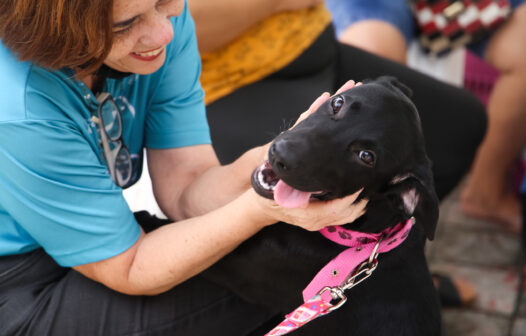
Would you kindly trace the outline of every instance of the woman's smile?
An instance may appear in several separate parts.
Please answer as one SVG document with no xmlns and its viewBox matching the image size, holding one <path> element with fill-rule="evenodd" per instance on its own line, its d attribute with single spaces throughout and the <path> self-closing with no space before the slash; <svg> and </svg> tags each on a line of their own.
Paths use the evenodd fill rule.
<svg viewBox="0 0 526 336">
<path fill-rule="evenodd" d="M 160 48 L 141 52 L 131 52 L 130 55 L 135 58 L 142 61 L 152 61 L 154 60 L 164 52 L 165 48 L 165 46 L 158 47 Z"/>
<path fill-rule="evenodd" d="M 108 66 L 119 71 L 140 74 L 150 74 L 161 68 L 165 61 L 166 55 L 166 46 L 171 42 L 174 33 L 171 18 L 180 15 L 184 8 L 185 0 L 115 0 L 113 11 L 114 42 L 111 50 L 104 62 Z"/>
</svg>

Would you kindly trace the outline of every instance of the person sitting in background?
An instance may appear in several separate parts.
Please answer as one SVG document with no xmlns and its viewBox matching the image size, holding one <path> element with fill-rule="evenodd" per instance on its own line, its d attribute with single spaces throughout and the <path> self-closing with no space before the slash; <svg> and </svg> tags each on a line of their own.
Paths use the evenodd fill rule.
<svg viewBox="0 0 526 336">
<path fill-rule="evenodd" d="M 526 123 L 526 43 L 519 42 L 526 40 L 526 0 L 509 0 L 513 10 L 512 17 L 487 39 L 469 46 L 470 50 L 482 57 L 490 64 L 500 71 L 500 75 L 490 95 L 487 108 L 488 118 L 488 129 L 469 173 L 466 184 L 461 191 L 460 199 L 461 209 L 466 215 L 502 223 L 507 229 L 519 233 L 522 221 L 519 200 L 510 187 L 510 173 L 526 142 L 526 134 L 523 130 Z M 327 0 L 327 4 L 332 13 L 338 37 L 341 42 L 351 45 L 402 63 L 406 62 L 406 50 L 414 35 L 414 25 L 411 11 L 407 0 Z"/>
</svg>

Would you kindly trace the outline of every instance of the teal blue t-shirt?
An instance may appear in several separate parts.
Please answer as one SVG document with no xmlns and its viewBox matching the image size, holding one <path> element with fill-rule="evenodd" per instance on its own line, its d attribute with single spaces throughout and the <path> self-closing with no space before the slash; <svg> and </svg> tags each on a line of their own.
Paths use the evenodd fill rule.
<svg viewBox="0 0 526 336">
<path fill-rule="evenodd" d="M 105 163 L 97 128 L 90 118 L 97 108 L 96 98 L 84 84 L 73 79 L 69 70 L 50 71 L 26 62 L 20 62 L 0 42 L 0 255 L 21 254 L 41 247 L 62 266 L 73 266 L 102 260 L 122 253 L 135 243 L 140 234 L 140 229 L 122 194 L 122 190 L 113 183 Z M 199 78 L 201 67 L 192 19 L 186 7 L 182 14 L 172 20 L 175 36 L 166 49 L 166 61 L 161 69 L 150 75 L 131 75 L 122 79 L 109 79 L 103 89 L 114 97 L 121 111 L 123 122 L 123 139 L 132 154 L 134 167 L 133 180 L 137 180 L 141 173 L 143 148 L 171 148 L 211 143 Z"/>
</svg>

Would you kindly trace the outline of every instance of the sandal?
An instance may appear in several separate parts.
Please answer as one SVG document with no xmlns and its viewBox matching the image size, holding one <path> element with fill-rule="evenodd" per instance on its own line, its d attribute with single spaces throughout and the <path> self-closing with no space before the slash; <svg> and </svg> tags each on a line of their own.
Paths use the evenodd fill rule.
<svg viewBox="0 0 526 336">
<path fill-rule="evenodd" d="M 476 292 L 472 284 L 466 280 L 457 278 L 453 279 L 449 276 L 443 274 L 433 273 L 432 276 L 433 282 L 439 295 L 440 301 L 443 307 L 458 307 L 467 306 L 473 303 L 476 297 Z"/>
</svg>

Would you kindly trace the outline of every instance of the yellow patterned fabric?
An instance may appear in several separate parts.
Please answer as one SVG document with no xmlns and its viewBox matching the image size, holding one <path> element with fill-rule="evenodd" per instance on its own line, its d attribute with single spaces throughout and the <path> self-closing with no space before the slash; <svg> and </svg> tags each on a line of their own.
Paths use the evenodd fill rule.
<svg viewBox="0 0 526 336">
<path fill-rule="evenodd" d="M 271 17 L 254 26 L 228 45 L 214 52 L 202 54 L 202 70 L 201 81 L 205 94 L 205 103 L 208 104 L 230 93 L 236 89 L 259 80 L 289 64 L 308 48 L 323 31 L 331 21 L 331 16 L 323 4 L 322 4 L 310 9 L 284 12 Z"/>
</svg>

